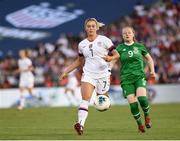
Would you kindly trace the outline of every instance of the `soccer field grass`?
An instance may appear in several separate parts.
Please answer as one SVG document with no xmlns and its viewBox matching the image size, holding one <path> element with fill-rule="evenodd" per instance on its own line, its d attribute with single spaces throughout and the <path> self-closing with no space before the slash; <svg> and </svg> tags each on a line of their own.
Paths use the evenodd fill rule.
<svg viewBox="0 0 180 141">
<path fill-rule="evenodd" d="M 133 118 L 130 113 L 128 105 L 126 106 L 112 106 L 111 109 L 105 112 L 99 112 L 94 109 L 94 107 L 90 107 L 89 112 L 89 116 L 87 120 L 85 131 L 83 136 L 77 136 L 74 130 L 73 126 L 76 120 L 77 114 L 77 108 L 61 108 L 63 107 L 55 108 L 31 108 L 20 111 L 13 109 L 0 109 L 0 139 L 30 139 L 34 140 L 39 139 L 46 140 L 44 139 L 71 140 L 83 140 L 87 139 L 102 140 L 107 139 L 112 140 L 137 139 L 135 140 L 147 139 L 151 139 L 153 140 L 160 139 L 164 140 L 169 139 L 180 139 L 180 104 L 162 104 L 160 105 L 151 105 L 151 115 L 153 123 L 153 127 L 147 131 L 143 134 L 137 132 L 137 127 L 135 122 Z"/>
</svg>

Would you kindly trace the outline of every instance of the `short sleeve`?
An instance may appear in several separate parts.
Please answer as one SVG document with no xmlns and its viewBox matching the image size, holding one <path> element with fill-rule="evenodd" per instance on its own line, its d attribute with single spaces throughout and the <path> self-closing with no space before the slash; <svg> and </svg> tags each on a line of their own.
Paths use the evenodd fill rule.
<svg viewBox="0 0 180 141">
<path fill-rule="evenodd" d="M 78 52 L 79 56 L 83 56 L 82 50 L 81 49 L 81 45 L 79 43 L 78 48 Z"/>
<path fill-rule="evenodd" d="M 144 56 L 148 54 L 148 52 L 145 46 L 143 44 L 141 47 L 142 55 Z"/>
<path fill-rule="evenodd" d="M 110 39 L 106 37 L 104 39 L 104 43 L 107 48 L 110 49 L 113 45 L 114 47 L 114 45 Z"/>
<path fill-rule="evenodd" d="M 116 50 L 119 54 L 120 56 L 121 52 L 121 48 L 119 44 L 116 49 Z"/>
<path fill-rule="evenodd" d="M 18 67 L 20 67 L 20 60 L 18 60 Z"/>
<path fill-rule="evenodd" d="M 28 61 L 28 66 L 32 66 L 32 62 L 29 58 L 28 60 L 27 63 Z"/>
</svg>

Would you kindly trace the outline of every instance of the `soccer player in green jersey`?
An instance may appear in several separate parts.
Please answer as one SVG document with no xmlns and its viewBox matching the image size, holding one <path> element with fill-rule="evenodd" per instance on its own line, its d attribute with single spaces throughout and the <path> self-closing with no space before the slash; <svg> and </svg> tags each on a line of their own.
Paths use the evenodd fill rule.
<svg viewBox="0 0 180 141">
<path fill-rule="evenodd" d="M 145 120 L 145 124 L 146 128 L 151 128 L 152 125 L 149 113 L 149 105 L 146 93 L 146 78 L 144 70 L 143 57 L 147 60 L 148 65 L 150 69 L 150 74 L 152 78 L 155 78 L 154 63 L 152 58 L 148 52 L 147 51 L 143 44 L 137 43 L 135 40 L 135 33 L 133 28 L 131 27 L 124 27 L 122 30 L 122 35 L 124 42 L 124 43 L 118 45 L 116 49 L 117 50 L 112 51 L 112 56 L 105 56 L 104 59 L 108 62 L 113 61 L 111 60 L 116 60 L 119 58 L 121 63 L 120 76 L 121 82 L 121 86 L 123 90 L 123 94 L 126 99 L 127 97 L 128 103 L 129 103 L 131 112 L 135 119 L 138 125 L 138 130 L 143 133 L 145 130 L 141 120 L 140 111 L 138 107 L 138 101 L 144 113 Z"/>
</svg>

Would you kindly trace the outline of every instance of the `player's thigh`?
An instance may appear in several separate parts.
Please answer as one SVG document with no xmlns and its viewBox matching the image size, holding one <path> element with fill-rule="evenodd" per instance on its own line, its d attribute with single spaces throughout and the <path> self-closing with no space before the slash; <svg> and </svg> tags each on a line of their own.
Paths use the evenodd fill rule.
<svg viewBox="0 0 180 141">
<path fill-rule="evenodd" d="M 124 99 L 125 98 L 127 98 L 127 96 L 132 94 L 135 95 L 136 94 L 136 90 L 134 84 L 123 84 L 121 85 L 123 92 Z"/>
<path fill-rule="evenodd" d="M 146 88 L 142 87 L 138 87 L 136 90 L 136 95 L 137 97 L 142 96 L 147 96 L 146 92 Z"/>
<path fill-rule="evenodd" d="M 107 77 L 101 78 L 96 80 L 96 88 L 95 89 L 97 94 L 106 94 L 107 95 L 108 90 L 109 92 L 110 84 L 110 77 L 109 76 Z"/>
<path fill-rule="evenodd" d="M 137 97 L 140 96 L 146 96 L 146 90 L 147 82 L 145 78 L 144 77 L 139 79 L 135 82 L 136 91 L 136 95 Z"/>
<path fill-rule="evenodd" d="M 26 89 L 24 86 L 19 85 L 19 90 L 22 94 Z"/>
<path fill-rule="evenodd" d="M 19 88 L 20 92 L 24 92 L 26 89 L 26 85 L 27 83 L 26 78 L 25 78 L 21 76 L 19 82 Z"/>
<path fill-rule="evenodd" d="M 27 87 L 28 92 L 31 94 L 33 94 L 33 88 L 35 88 L 31 85 L 32 86 Z"/>
<path fill-rule="evenodd" d="M 88 82 L 81 82 L 81 89 L 82 99 L 85 100 L 90 101 L 92 95 L 94 90 L 94 86 Z"/>
<path fill-rule="evenodd" d="M 19 87 L 20 91 L 24 91 L 25 87 L 26 87 L 26 83 L 28 83 L 25 81 L 27 80 L 22 77 L 20 77 L 19 83 Z"/>
<path fill-rule="evenodd" d="M 92 95 L 95 88 L 95 84 L 96 86 L 95 81 L 95 80 L 90 77 L 91 76 L 83 75 L 81 79 L 81 91 L 82 99 L 85 100 L 90 101 Z"/>
</svg>

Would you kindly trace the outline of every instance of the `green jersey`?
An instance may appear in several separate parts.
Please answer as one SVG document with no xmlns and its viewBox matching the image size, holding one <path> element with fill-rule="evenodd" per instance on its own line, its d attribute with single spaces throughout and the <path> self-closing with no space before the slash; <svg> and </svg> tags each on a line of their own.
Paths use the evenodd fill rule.
<svg viewBox="0 0 180 141">
<path fill-rule="evenodd" d="M 145 77 L 144 67 L 144 63 L 143 56 L 144 56 L 148 53 L 146 49 L 143 44 L 138 43 L 134 43 L 131 45 L 127 45 L 123 43 L 124 44 L 119 44 L 117 48 L 116 49 L 120 56 L 120 60 L 121 64 L 120 74 L 121 84 L 127 84 L 135 82 L 139 77 Z"/>
</svg>

